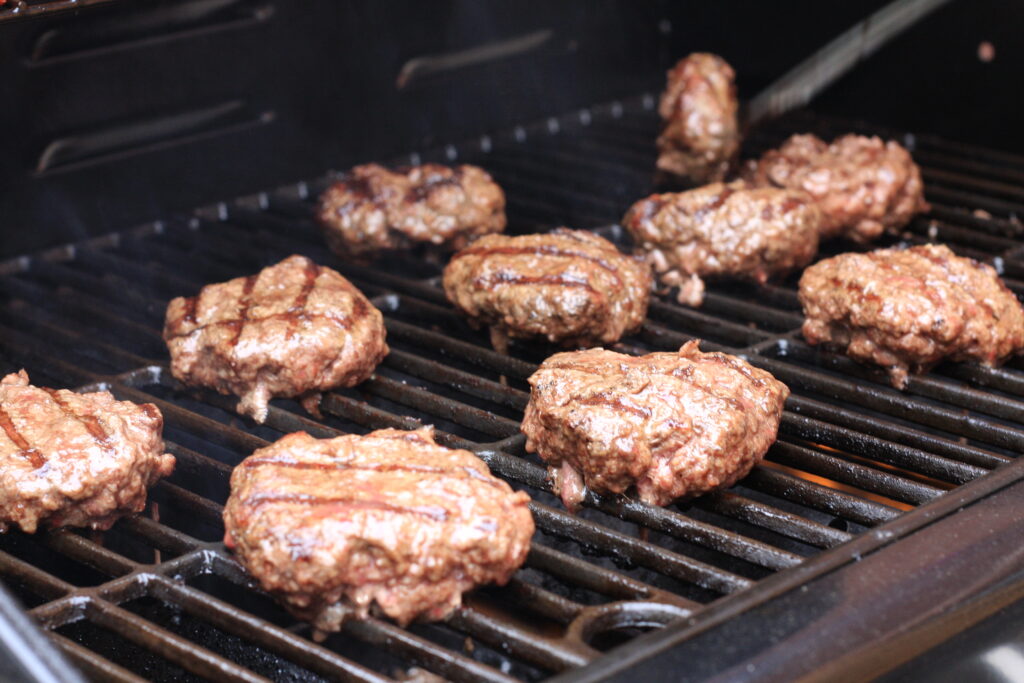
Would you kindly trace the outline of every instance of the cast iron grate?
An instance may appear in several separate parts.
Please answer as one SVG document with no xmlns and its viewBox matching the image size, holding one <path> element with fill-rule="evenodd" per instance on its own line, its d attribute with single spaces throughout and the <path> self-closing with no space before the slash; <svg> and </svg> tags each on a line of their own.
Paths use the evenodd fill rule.
<svg viewBox="0 0 1024 683">
<path fill-rule="evenodd" d="M 121 399 L 156 402 L 165 416 L 167 447 L 179 457 L 176 473 L 153 490 L 148 513 L 122 521 L 104 535 L 69 531 L 0 537 L 0 575 L 74 663 L 91 676 L 105 680 L 387 680 L 416 666 L 451 680 L 538 680 L 585 665 L 635 635 L 682 618 L 695 624 L 746 596 L 779 590 L 835 563 L 859 536 L 858 553 L 891 540 L 893 523 L 927 519 L 930 501 L 988 474 L 1024 449 L 1024 360 L 994 370 L 951 364 L 912 381 L 905 393 L 890 389 L 883 374 L 810 348 L 799 337 L 801 318 L 793 281 L 762 287 L 713 284 L 702 309 L 684 308 L 665 295 L 655 302 L 642 332 L 616 346 L 629 353 L 675 349 L 690 338 L 704 339 L 703 348 L 732 351 L 771 371 L 793 388 L 778 440 L 764 463 L 733 489 L 662 509 L 621 498 L 590 496 L 578 517 L 567 514 L 550 494 L 540 461 L 524 452 L 518 425 L 527 397 L 525 379 L 552 349 L 540 344 L 515 344 L 509 357 L 491 351 L 486 334 L 471 329 L 450 310 L 438 285 L 439 265 L 403 255 L 368 268 L 342 263 L 327 251 L 309 218 L 313 200 L 329 176 L 204 209 L 102 239 L 9 262 L 0 281 L 0 371 L 26 367 L 36 385 L 108 388 Z M 479 452 L 495 473 L 532 494 L 538 530 L 527 564 L 507 587 L 479 589 L 447 622 L 403 629 L 378 618 L 351 624 L 321 643 L 252 585 L 222 545 L 220 516 L 231 468 L 254 449 L 293 430 L 322 436 L 436 424 L 441 442 Z M 180 387 L 169 375 L 160 331 L 168 299 L 276 262 L 299 252 L 344 273 L 385 312 L 392 353 L 370 382 L 326 397 L 323 420 L 312 420 L 292 401 L 274 400 L 266 425 L 258 427 L 234 414 L 234 399 Z M 655 98 L 648 94 L 409 157 L 408 161 L 474 162 L 490 169 L 509 194 L 510 232 L 537 231 L 563 224 L 594 229 L 626 246 L 616 220 L 632 201 L 651 192 Z M 925 172 L 933 213 L 916 219 L 896 241 L 946 240 L 956 251 L 994 263 L 1019 295 L 1024 285 L 1024 254 L 1017 212 L 1024 212 L 1024 158 L 937 140 L 883 132 L 910 145 Z M 757 132 L 745 150 L 752 155 L 792 131 L 839 132 L 875 128 L 798 113 Z"/>
</svg>

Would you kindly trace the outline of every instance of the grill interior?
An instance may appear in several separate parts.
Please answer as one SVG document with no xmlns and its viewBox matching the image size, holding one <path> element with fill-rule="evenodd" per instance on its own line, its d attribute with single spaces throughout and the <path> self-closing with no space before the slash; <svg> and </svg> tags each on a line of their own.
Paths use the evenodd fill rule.
<svg viewBox="0 0 1024 683">
<path fill-rule="evenodd" d="M 899 517 L 927 514 L 923 505 L 1013 459 L 1024 447 L 1024 360 L 996 370 L 952 364 L 911 380 L 905 393 L 891 389 L 884 374 L 804 345 L 794 279 L 770 286 L 711 283 L 702 309 L 684 308 L 667 295 L 653 300 L 643 331 L 614 347 L 629 354 L 674 349 L 696 337 L 704 349 L 737 352 L 793 389 L 776 443 L 764 463 L 734 488 L 662 509 L 625 499 L 588 494 L 585 509 L 573 517 L 548 493 L 544 467 L 524 450 L 518 426 L 528 395 L 525 380 L 552 347 L 514 343 L 509 357 L 492 352 L 486 333 L 472 330 L 448 306 L 438 283 L 441 265 L 409 254 L 363 268 L 341 262 L 327 251 L 308 215 L 330 175 L 143 226 L 138 229 L 7 263 L 0 279 L 0 371 L 26 367 L 35 385 L 108 389 L 121 399 L 155 403 L 165 415 L 167 448 L 179 458 L 174 476 L 154 487 L 150 509 L 102 534 L 71 530 L 0 537 L 0 575 L 73 662 L 91 677 L 106 680 L 386 680 L 418 667 L 450 680 L 538 680 L 584 665 L 634 636 L 685 617 L 698 624 L 708 606 L 757 590 L 765 578 L 821 558 L 850 539 Z M 253 586 L 223 547 L 220 516 L 232 467 L 251 452 L 286 433 L 303 429 L 318 437 L 436 424 L 439 442 L 476 451 L 497 475 L 531 494 L 538 529 L 527 564 L 505 588 L 486 587 L 467 596 L 465 607 L 442 623 L 401 628 L 379 618 L 352 623 L 322 643 Z M 385 313 L 391 354 L 368 383 L 325 396 L 322 421 L 313 420 L 293 401 L 275 400 L 263 427 L 236 416 L 233 398 L 180 387 L 169 374 L 160 334 L 165 306 L 173 296 L 194 294 L 202 285 L 251 273 L 296 252 L 343 272 Z M 564 224 L 592 228 L 628 249 L 617 220 L 632 201 L 652 192 L 656 96 L 646 94 L 395 160 L 477 163 L 489 170 L 508 193 L 510 233 L 534 232 Z M 753 156 L 793 132 L 878 132 L 908 144 L 923 170 L 933 211 L 884 243 L 943 241 L 959 253 L 992 263 L 1019 296 L 1024 284 L 1024 254 L 1016 212 L 1024 206 L 1024 158 L 800 113 L 755 131 L 744 152 Z"/>
</svg>

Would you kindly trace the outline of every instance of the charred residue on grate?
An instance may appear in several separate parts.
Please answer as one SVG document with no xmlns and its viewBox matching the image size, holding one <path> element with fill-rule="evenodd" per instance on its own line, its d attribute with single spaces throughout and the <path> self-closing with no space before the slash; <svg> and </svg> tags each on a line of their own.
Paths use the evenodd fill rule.
<svg viewBox="0 0 1024 683">
<path fill-rule="evenodd" d="M 793 388 L 777 442 L 762 465 L 736 487 L 662 509 L 591 492 L 579 516 L 569 515 L 549 492 L 545 468 L 525 451 L 517 427 L 529 394 L 525 379 L 552 349 L 543 343 L 515 343 L 512 356 L 501 356 L 447 305 L 438 278 L 442 265 L 396 253 L 371 266 L 341 263 L 328 252 L 308 215 L 325 177 L 152 224 L 134 231 L 11 265 L 0 279 L 0 362 L 6 371 L 25 366 L 36 384 L 108 388 L 120 399 L 155 402 L 165 414 L 167 447 L 179 458 L 175 474 L 152 489 L 150 509 L 101 535 L 73 530 L 0 538 L 0 574 L 74 662 L 95 678 L 333 679 L 382 680 L 416 665 L 452 680 L 536 680 L 590 661 L 617 644 L 678 618 L 700 620 L 704 606 L 758 589 L 760 580 L 817 559 L 866 531 L 892 521 L 1012 460 L 1024 447 L 1024 360 L 996 369 L 949 364 L 912 380 L 906 392 L 894 391 L 880 373 L 803 344 L 794 278 L 763 287 L 713 282 L 702 309 L 683 308 L 668 296 L 655 299 L 642 331 L 616 347 L 627 354 L 674 349 L 691 338 L 705 339 L 704 348 L 740 353 Z M 440 443 L 475 450 L 497 475 L 531 494 L 538 530 L 528 561 L 508 586 L 480 588 L 447 622 L 401 628 L 380 619 L 352 623 L 320 645 L 269 597 L 260 593 L 223 548 L 220 516 L 232 467 L 251 451 L 289 432 L 303 429 L 319 437 L 436 424 Z M 392 353 L 368 383 L 327 394 L 317 421 L 290 400 L 274 400 L 265 426 L 255 425 L 234 413 L 235 398 L 182 387 L 168 374 L 161 330 L 165 306 L 175 296 L 192 295 L 205 284 L 249 274 L 296 252 L 342 271 L 384 311 Z M 615 223 L 631 202 L 651 191 L 656 118 L 649 98 L 573 114 L 417 157 L 429 161 L 476 163 L 490 170 L 508 193 L 512 234 L 567 225 L 592 228 L 628 250 L 628 241 Z M 882 244 L 939 240 L 1001 269 L 1017 292 L 1024 291 L 1024 249 L 1018 247 L 1024 160 L 920 136 L 893 136 L 908 144 L 922 166 L 933 211 Z M 752 137 L 749 154 L 798 130 L 826 136 L 871 128 L 797 113 Z"/>
</svg>

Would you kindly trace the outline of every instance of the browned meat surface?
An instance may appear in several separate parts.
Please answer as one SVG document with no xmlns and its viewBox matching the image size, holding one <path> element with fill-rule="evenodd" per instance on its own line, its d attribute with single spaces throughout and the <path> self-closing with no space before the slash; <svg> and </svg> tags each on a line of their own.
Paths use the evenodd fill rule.
<svg viewBox="0 0 1024 683">
<path fill-rule="evenodd" d="M 668 85 L 659 102 L 659 112 L 663 122 L 662 131 L 656 142 L 659 154 L 657 168 L 678 178 L 700 184 L 723 180 L 739 151 L 740 135 L 737 117 L 737 97 L 733 70 L 720 56 L 704 53 L 694 53 L 681 60 L 668 73 Z"/>
<path fill-rule="evenodd" d="M 806 317 L 802 333 L 810 344 L 824 344 L 844 350 L 853 359 L 879 364 L 888 370 L 894 387 L 904 388 L 909 371 L 922 372 L 943 359 L 958 361 L 975 360 L 986 366 L 994 366 L 1024 349 L 1024 311 L 1014 294 L 1000 280 L 992 267 L 956 255 L 944 245 L 927 245 L 901 249 L 883 249 L 864 254 L 848 253 L 821 261 L 805 271 L 799 284 L 799 296 Z"/>
<path fill-rule="evenodd" d="M 491 326 L 496 347 L 500 348 L 506 338 L 544 337 L 553 342 L 569 345 L 594 345 L 614 342 L 624 335 L 638 329 L 645 317 L 652 280 L 649 268 L 641 261 L 622 253 L 610 242 L 591 232 L 561 228 L 550 233 L 512 237 L 497 235 L 487 236 L 454 255 L 444 272 L 443 283 L 448 300 L 473 322 Z"/>
<path fill-rule="evenodd" d="M 696 341 L 685 344 L 677 353 L 654 353 L 635 357 L 600 349 L 561 353 L 548 358 L 529 379 L 532 390 L 522 425 L 527 451 L 535 452 L 547 462 L 564 504 L 572 510 L 583 498 L 586 487 L 598 492 L 622 493 L 634 485 L 641 501 L 663 506 L 683 496 L 701 494 L 720 487 L 729 487 L 748 473 L 775 440 L 788 388 L 768 373 L 728 354 L 700 352 Z"/>
<path fill-rule="evenodd" d="M 704 289 L 703 277 L 731 277 L 750 280 L 763 284 L 768 278 L 782 275 L 806 265 L 816 254 L 821 213 L 810 196 L 802 192 L 773 188 L 748 188 L 741 183 L 715 184 L 682 193 L 656 194 L 635 203 L 624 217 L 623 223 L 664 284 L 680 287 L 679 302 L 693 306 L 701 306 Z"/>
<path fill-rule="evenodd" d="M 487 172 L 477 166 L 461 165 L 454 168 L 433 164 L 389 170 L 375 163 L 354 167 L 345 177 L 328 188 L 320 198 L 317 217 L 332 251 L 344 257 L 367 258 L 382 250 L 407 248 L 417 243 L 428 243 L 452 250 L 461 248 L 482 235 L 504 231 L 506 224 L 504 193 Z"/>
<path fill-rule="evenodd" d="M 436 445 L 431 427 L 411 431 L 385 429 L 362 436 L 353 435 L 318 440 L 303 432 L 290 434 L 252 454 L 234 470 L 224 515 L 226 544 L 267 592 L 277 595 L 291 612 L 323 632 L 338 630 L 346 616 L 367 617 L 372 606 L 404 625 L 415 619 L 440 620 L 460 605 L 463 592 L 490 581 L 503 585 L 526 559 L 534 528 L 527 493 L 515 492 L 504 482 L 492 476 L 484 463 L 471 452 Z"/>
<path fill-rule="evenodd" d="M 367 379 L 388 352 L 382 315 L 348 280 L 330 268 L 320 266 L 304 256 L 294 255 L 256 274 L 204 287 L 196 297 L 176 297 L 168 307 L 163 335 L 171 356 L 171 372 L 181 382 L 241 396 L 238 410 L 263 423 L 270 397 L 300 397 L 307 410 L 316 414 L 322 390 L 353 386 Z"/>
<path fill-rule="evenodd" d="M 176 459 L 163 451 L 163 417 L 154 405 L 118 401 L 107 391 L 80 394 L 69 391 L 31 386 L 24 370 L 0 380 L 0 456 L 3 462 L 0 484 L 0 531 L 6 531 L 13 525 L 30 534 L 41 525 L 52 527 L 73 526 L 107 529 L 121 516 L 144 510 L 148 488 L 173 471 Z"/>
<path fill-rule="evenodd" d="M 918 213 L 928 211 L 929 207 L 924 198 L 920 171 L 907 150 L 894 141 L 884 142 L 876 137 L 845 135 L 828 144 L 813 135 L 793 135 L 779 149 L 769 151 L 758 161 L 750 163 L 746 170 L 746 178 L 755 185 L 768 185 L 806 191 L 816 199 L 824 214 L 821 230 L 822 240 L 842 236 L 860 243 L 870 243 L 885 231 L 894 231 L 904 226 Z"/>
</svg>

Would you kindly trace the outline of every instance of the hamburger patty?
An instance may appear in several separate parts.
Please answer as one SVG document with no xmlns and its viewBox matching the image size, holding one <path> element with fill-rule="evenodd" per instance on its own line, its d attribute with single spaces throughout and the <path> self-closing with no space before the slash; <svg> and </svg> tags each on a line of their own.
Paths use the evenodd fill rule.
<svg viewBox="0 0 1024 683">
<path fill-rule="evenodd" d="M 754 185 L 782 187 L 806 192 L 816 199 L 823 213 L 821 236 L 822 240 L 842 236 L 859 243 L 870 243 L 886 231 L 891 232 L 903 227 L 917 214 L 930 210 L 923 196 L 923 184 L 920 171 L 907 150 L 894 141 L 884 142 L 877 137 L 846 135 L 838 138 L 829 144 L 812 135 L 793 135 L 780 148 L 766 152 L 759 161 L 747 165 L 745 178 Z"/>
<path fill-rule="evenodd" d="M 449 250 L 459 249 L 484 234 L 504 231 L 506 224 L 504 193 L 487 172 L 477 166 L 461 165 L 453 168 L 436 164 L 399 168 L 392 171 L 375 163 L 354 167 L 346 176 L 329 187 L 320 197 L 317 218 L 332 251 L 344 257 L 366 259 L 383 250 L 407 248 L 417 243 L 428 243 Z"/>
<path fill-rule="evenodd" d="M 737 114 L 738 106 L 733 69 L 719 56 L 706 53 L 694 53 L 679 61 L 668 73 L 667 87 L 660 99 L 659 112 L 664 124 L 657 140 L 658 155 L 657 168 L 670 175 L 699 185 L 724 179 L 739 150 L 740 136 Z"/>
<path fill-rule="evenodd" d="M 770 374 L 728 354 L 700 352 L 697 341 L 690 341 L 675 353 L 661 352 L 635 357 L 600 349 L 554 354 L 530 377 L 531 395 L 521 428 L 527 439 L 526 450 L 537 454 L 548 463 L 557 492 L 570 510 L 583 500 L 586 487 L 598 492 L 622 493 L 634 485 L 641 501 L 663 506 L 681 497 L 730 486 L 747 474 L 776 439 L 783 406 L 790 390 Z"/>
<path fill-rule="evenodd" d="M 162 450 L 163 417 L 154 405 L 117 401 L 109 391 L 81 393 L 32 386 L 24 369 L 0 380 L 0 456 L 3 462 L 3 475 L 0 479 L 0 532 L 14 526 L 33 534 L 41 524 L 49 527 L 72 526 L 107 529 L 121 516 L 144 510 L 148 488 L 173 471 L 175 458 Z"/>
<path fill-rule="evenodd" d="M 495 235 L 485 237 L 454 255 L 444 271 L 443 284 L 448 300 L 474 323 L 490 325 L 496 348 L 502 349 L 506 338 L 545 337 L 551 342 L 573 345 L 612 343 L 640 327 L 645 317 L 652 280 L 649 268 L 640 261 L 622 253 L 610 242 L 592 232 L 560 228 L 550 233 L 525 235 L 515 237 Z"/>
<path fill-rule="evenodd" d="M 731 277 L 750 280 L 762 284 L 769 279 L 803 267 L 812 260 L 817 251 L 821 213 L 810 196 L 802 192 L 773 188 L 748 188 L 742 183 L 715 183 L 688 192 L 653 195 L 634 204 L 623 218 L 623 224 L 665 285 L 680 287 L 679 302 L 693 306 L 701 306 L 704 288 L 702 277 Z"/>
<path fill-rule="evenodd" d="M 806 316 L 802 333 L 809 343 L 838 347 L 855 359 L 885 366 L 895 387 L 904 388 L 910 371 L 923 371 L 944 359 L 958 361 L 973 360 L 988 366 L 997 365 L 1024 348 L 1024 310 L 1015 295 L 1003 284 L 992 267 L 956 255 L 945 245 L 924 245 L 903 249 L 893 248 L 864 253 L 846 253 L 822 261 L 807 269 L 799 282 L 799 297 Z"/>
<path fill-rule="evenodd" d="M 432 427 L 411 431 L 384 429 L 362 436 L 352 435 L 319 440 L 303 432 L 290 434 L 252 454 L 232 472 L 231 494 L 224 511 L 225 542 L 264 589 L 278 596 L 292 613 L 323 631 L 337 631 L 346 615 L 368 616 L 372 606 L 404 625 L 415 619 L 440 620 L 461 604 L 461 595 L 477 585 L 493 582 L 503 585 L 525 560 L 534 528 L 528 497 L 490 474 L 486 464 L 469 451 L 446 448 L 435 444 Z"/>
<path fill-rule="evenodd" d="M 294 255 L 256 274 L 202 287 L 197 297 L 177 297 L 168 306 L 163 336 L 170 352 L 172 374 L 181 382 L 241 396 L 238 410 L 262 423 L 266 418 L 270 397 L 302 397 L 304 407 L 316 414 L 322 391 L 340 387 L 351 387 L 367 379 L 388 352 L 382 315 L 349 281 L 332 269 L 318 265 L 306 257 Z"/>
</svg>

